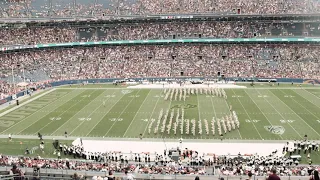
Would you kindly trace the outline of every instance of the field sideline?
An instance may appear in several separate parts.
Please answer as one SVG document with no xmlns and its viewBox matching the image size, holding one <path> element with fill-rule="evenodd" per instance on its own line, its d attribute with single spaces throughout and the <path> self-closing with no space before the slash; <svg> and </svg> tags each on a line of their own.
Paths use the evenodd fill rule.
<svg viewBox="0 0 320 180">
<path fill-rule="evenodd" d="M 199 134 L 198 123 L 196 121 L 196 135 L 186 134 L 181 135 L 179 130 L 176 136 L 173 132 L 153 133 L 155 123 L 151 125 L 152 132 L 148 134 L 148 128 L 152 119 L 158 120 L 160 110 L 175 109 L 175 114 L 180 108 L 185 108 L 185 119 L 202 120 L 201 129 L 205 130 L 204 118 L 210 122 L 213 117 L 220 118 L 230 114 L 229 105 L 237 113 L 240 123 L 240 128 L 224 134 L 225 139 L 288 140 L 301 139 L 307 134 L 309 139 L 320 140 L 320 88 L 314 87 L 290 88 L 290 86 L 278 87 L 261 87 L 242 89 L 226 89 L 227 99 L 210 95 L 201 94 L 191 95 L 184 101 L 164 100 L 164 91 L 155 89 L 140 89 L 114 88 L 108 85 L 89 85 L 82 89 L 76 86 L 57 88 L 53 91 L 0 117 L 0 134 L 29 135 L 35 135 L 39 132 L 46 136 L 62 136 L 66 130 L 71 136 L 82 137 L 99 137 L 136 138 L 141 133 L 147 138 L 163 138 L 206 139 L 217 139 L 221 137 L 216 133 L 215 135 L 203 133 Z M 169 121 L 165 123 L 166 130 Z"/>
</svg>

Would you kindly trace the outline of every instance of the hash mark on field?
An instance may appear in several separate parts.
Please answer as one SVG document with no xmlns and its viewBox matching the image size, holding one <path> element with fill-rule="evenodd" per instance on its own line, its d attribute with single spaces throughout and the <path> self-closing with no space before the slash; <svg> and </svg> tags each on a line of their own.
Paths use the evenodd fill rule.
<svg viewBox="0 0 320 180">
<path fill-rule="evenodd" d="M 11 129 L 22 122 L 26 119 L 38 112 L 39 111 L 36 111 L 31 114 L 22 119 L 18 122 L 12 126 L 5 130 L 1 132 L 1 134 L 5 132 L 10 129 Z M 74 91 L 71 91 L 67 93 L 56 100 L 51 102 L 48 104 L 42 107 L 40 110 L 52 104 L 57 101 L 57 100 L 62 98 L 68 95 L 72 92 Z M 37 122 L 38 122 L 39 118 L 36 122 L 32 123 L 27 127 L 29 127 L 33 124 Z M 45 116 L 46 116 L 46 114 L 41 117 L 41 118 Z M 41 97 L 39 96 L 38 96 L 39 98 Z"/>
<path fill-rule="evenodd" d="M 154 114 L 154 112 L 157 106 L 160 99 L 160 96 L 157 100 L 157 101 L 154 107 L 152 112 L 151 113 L 150 117 L 149 118 L 149 122 L 148 120 L 147 124 L 143 133 L 143 137 L 145 133 L 145 131 L 146 131 L 148 127 L 153 114 Z"/>
<path fill-rule="evenodd" d="M 75 114 L 64 123 L 51 134 L 52 135 L 55 133 L 61 128 L 74 117 L 81 111 L 77 111 L 77 113 Z M 74 130 L 78 128 L 80 124 L 81 125 L 86 121 L 81 121 L 83 122 L 79 123 L 79 125 L 75 128 L 69 133 L 71 135 Z M 87 118 L 91 116 L 93 112 L 94 112 L 100 107 L 101 107 L 102 104 L 100 104 L 100 106 L 90 113 L 90 114 Z M 103 91 L 103 93 L 96 97 L 95 99 L 99 98 L 102 94 L 103 97 L 104 93 Z M 83 107 L 81 108 L 83 109 L 87 106 L 92 103 L 92 102 L 87 104 Z"/>
<path fill-rule="evenodd" d="M 76 103 L 71 106 L 66 110 L 59 115 L 59 117 L 64 117 L 62 115 L 67 112 L 68 112 L 69 108 L 70 109 L 79 103 L 80 102 Z M 49 123 L 38 130 L 38 132 L 42 132 L 40 131 L 49 125 L 53 122 L 55 121 L 50 121 Z M 90 93 L 90 97 L 94 92 L 96 91 L 92 91 L 92 93 Z M 88 105 L 87 103 L 87 105 L 81 108 L 82 109 Z M 86 95 L 85 97 L 83 96 L 81 97 L 86 98 Z"/>
<path fill-rule="evenodd" d="M 246 90 L 244 90 L 245 92 L 249 97 L 252 101 L 258 108 L 263 115 L 268 121 L 273 128 L 273 126 L 271 122 L 266 116 L 260 108 L 256 103 L 251 97 Z M 282 134 L 279 134 L 280 138 L 282 139 L 284 138 L 280 135 Z M 261 95 L 259 91 L 256 89 L 257 92 Z M 265 99 L 264 95 L 263 98 Z M 267 95 L 266 97 L 268 97 Z"/>
<path fill-rule="evenodd" d="M 118 117 L 118 118 L 121 117 L 121 116 L 123 113 L 135 98 L 132 98 L 130 102 L 129 103 L 128 102 L 126 106 Z M 115 125 L 116 121 L 115 121 L 104 136 L 106 136 L 110 131 L 113 127 Z M 141 90 L 140 88 L 138 92 L 137 90 L 137 93 L 134 95 L 137 95 L 140 91 Z"/>
<path fill-rule="evenodd" d="M 298 115 L 297 115 L 293 109 L 291 108 L 285 103 L 280 99 L 282 102 L 283 103 L 293 112 L 308 126 L 315 132 L 316 132 L 317 135 L 320 136 L 320 134 L 312 127 L 304 120 Z M 309 113 L 314 114 L 308 110 L 308 109 L 303 106 L 298 102 L 294 99 L 292 100 L 294 101 L 298 104 L 300 104 L 298 105 L 306 109 Z M 280 90 L 282 93 L 284 92 L 280 89 Z M 317 118 L 317 116 L 313 115 L 313 116 Z M 269 91 L 271 92 L 270 89 Z"/>
<path fill-rule="evenodd" d="M 285 119 L 282 114 L 280 114 L 278 110 L 269 102 L 267 101 L 269 100 L 266 100 L 273 108 L 274 109 L 278 112 L 283 119 Z M 288 124 L 302 139 L 302 136 L 295 130 L 296 129 L 292 127 L 290 123 Z M 275 96 L 277 98 L 283 103 L 288 107 L 280 98 L 278 98 L 279 97 L 275 95 L 269 90 L 267 91 L 270 91 L 271 95 L 272 93 L 274 97 Z"/>
<path fill-rule="evenodd" d="M 127 132 L 130 128 L 138 113 L 136 113 L 132 120 L 131 121 L 124 134 L 123 136 L 124 138 Z M 137 112 L 138 112 L 139 112 L 144 103 L 148 97 L 151 91 L 150 89 L 144 100 L 141 104 Z"/>
<path fill-rule="evenodd" d="M 90 131 L 87 131 L 89 132 L 85 135 L 87 136 L 93 131 L 91 130 L 95 130 L 94 129 L 103 119 L 106 114 L 107 115 L 108 113 L 112 113 L 110 111 L 120 100 L 120 98 L 121 100 L 124 95 L 125 97 L 125 94 L 121 93 L 123 94 L 118 100 L 118 101 L 113 104 L 110 108 L 107 113 L 106 112 L 104 116 L 103 114 L 103 116 L 101 116 L 100 120 L 96 123 Z"/>
<path fill-rule="evenodd" d="M 239 99 L 238 97 L 237 99 L 246 113 L 249 118 L 252 119 L 245 108 L 242 103 Z M 254 123 L 252 123 L 254 127 L 261 139 L 263 139 L 261 135 L 257 129 Z M 232 88 L 233 93 L 235 94 L 234 90 Z"/>
</svg>

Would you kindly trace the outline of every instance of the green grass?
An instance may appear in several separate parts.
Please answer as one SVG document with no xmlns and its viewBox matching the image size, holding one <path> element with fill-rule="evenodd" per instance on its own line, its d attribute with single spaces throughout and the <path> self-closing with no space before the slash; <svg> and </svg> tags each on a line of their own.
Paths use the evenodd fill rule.
<svg viewBox="0 0 320 180">
<path fill-rule="evenodd" d="M 320 88 L 308 89 L 253 88 L 243 89 L 227 89 L 228 100 L 222 98 L 204 95 L 190 95 L 185 102 L 181 101 L 165 101 L 163 90 L 157 90 L 143 89 L 137 90 L 117 89 L 113 88 L 107 89 L 102 89 L 60 88 L 9 113 L 0 118 L 0 134 L 5 134 L 34 135 L 40 132 L 46 136 L 61 136 L 66 130 L 71 136 L 92 137 L 138 137 L 140 133 L 149 138 L 179 138 L 181 135 L 179 129 L 176 137 L 171 131 L 170 134 L 165 133 L 149 134 L 147 128 L 151 119 L 158 119 L 160 110 L 174 109 L 177 113 L 177 107 L 185 106 L 185 119 L 202 119 L 203 135 L 198 134 L 198 126 L 196 129 L 196 135 L 183 135 L 184 138 L 188 138 L 195 139 L 199 138 L 206 139 L 219 138 L 219 135 L 205 135 L 203 119 L 207 119 L 209 123 L 213 117 L 220 118 L 230 113 L 228 108 L 231 104 L 234 111 L 236 111 L 240 121 L 240 129 L 232 131 L 226 134 L 224 138 L 237 139 L 291 140 L 297 139 L 301 139 L 306 133 L 310 139 L 319 139 L 320 115 Z M 284 128 L 284 133 L 280 135 L 272 133 L 266 130 L 265 126 L 280 126 Z M 153 122 L 152 129 L 154 129 L 156 123 Z M 107 102 L 103 107 L 103 101 Z M 129 93 L 123 93 L 129 90 Z M 94 85 L 98 87 L 101 85 Z M 165 123 L 168 124 L 169 120 Z"/>
<path fill-rule="evenodd" d="M 35 135 L 39 132 L 46 136 L 62 136 L 66 130 L 71 136 L 84 137 L 105 137 L 138 138 L 140 133 L 146 138 L 169 138 L 200 139 L 220 139 L 216 129 L 216 134 L 205 135 L 204 119 L 207 119 L 211 130 L 210 122 L 213 117 L 220 118 L 230 113 L 229 106 L 237 113 L 240 123 L 240 128 L 227 133 L 223 137 L 227 139 L 252 140 L 301 140 L 306 133 L 311 140 L 320 140 L 320 88 L 317 86 L 305 85 L 301 88 L 296 86 L 292 88 L 291 84 L 284 84 L 279 86 L 271 86 L 267 84 L 257 83 L 255 87 L 250 86 L 246 89 L 226 89 L 228 99 L 205 95 L 189 95 L 185 102 L 181 101 L 164 101 L 164 90 L 138 89 L 130 90 L 123 86 L 115 86 L 106 84 L 88 85 L 84 86 L 76 85 L 57 88 L 56 90 L 30 102 L 5 115 L 0 118 L 0 134 L 5 135 L 10 133 L 16 135 Z M 178 126 L 177 135 L 174 135 L 172 129 L 169 133 L 153 133 L 156 122 L 152 123 L 152 133 L 148 133 L 148 127 L 151 119 L 157 120 L 161 109 L 177 112 L 178 107 L 185 107 L 185 119 L 202 120 L 203 134 L 198 134 L 198 122 L 196 122 L 196 136 L 181 134 Z M 285 130 L 282 134 L 274 134 L 275 129 Z M 11 152 L 9 148 L 0 148 L 2 153 Z M 315 162 L 320 162 L 320 154 L 316 153 L 316 158 Z M 20 151 L 23 147 L 13 146 Z M 168 125 L 169 119 L 164 125 Z M 175 114 L 173 121 L 177 118 Z M 106 102 L 104 106 L 102 101 Z"/>
<path fill-rule="evenodd" d="M 39 155 L 44 158 L 57 158 L 57 156 L 53 154 L 54 150 L 54 148 L 52 144 L 52 140 L 44 140 L 45 145 L 44 146 L 44 153 L 40 151 L 39 146 L 40 142 L 39 139 L 16 139 L 14 137 L 12 141 L 8 141 L 8 139 L 0 139 L 1 144 L 0 149 L 1 154 L 7 155 L 24 156 L 29 156 L 34 157 L 38 155 Z M 59 142 L 64 144 L 68 144 L 68 145 L 72 143 L 72 141 L 64 140 L 60 140 Z M 26 155 L 24 154 L 26 149 L 27 148 L 29 149 L 31 153 L 32 154 Z M 74 158 L 69 156 L 70 155 L 65 156 L 64 153 L 61 153 L 61 157 L 64 158 Z M 31 151 L 33 148 L 35 150 Z"/>
<path fill-rule="evenodd" d="M 48 90 L 43 90 L 43 91 L 33 95 L 24 99 L 18 102 L 20 103 L 20 104 L 31 99 L 33 99 L 41 95 L 47 91 Z M 16 104 L 13 100 L 10 106 L 9 104 L 9 106 L 5 108 L 0 110 L 0 113 L 2 113 L 16 106 Z"/>
</svg>

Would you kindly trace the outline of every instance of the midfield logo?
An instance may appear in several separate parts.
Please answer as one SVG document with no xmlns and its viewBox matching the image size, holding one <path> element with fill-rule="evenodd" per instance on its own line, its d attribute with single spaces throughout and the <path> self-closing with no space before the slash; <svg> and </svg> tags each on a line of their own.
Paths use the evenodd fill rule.
<svg viewBox="0 0 320 180">
<path fill-rule="evenodd" d="M 274 134 L 282 135 L 285 131 L 285 128 L 281 126 L 264 126 L 265 129 L 270 132 Z"/>
<path fill-rule="evenodd" d="M 128 94 L 133 92 L 133 90 L 122 90 L 122 92 L 121 90 L 122 94 Z"/>
</svg>

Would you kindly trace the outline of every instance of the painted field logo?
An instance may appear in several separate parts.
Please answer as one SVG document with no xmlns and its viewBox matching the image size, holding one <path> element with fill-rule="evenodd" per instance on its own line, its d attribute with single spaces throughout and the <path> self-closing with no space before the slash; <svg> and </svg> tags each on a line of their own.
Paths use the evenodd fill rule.
<svg viewBox="0 0 320 180">
<path fill-rule="evenodd" d="M 132 90 L 122 90 L 122 92 L 121 90 L 122 94 L 128 94 L 134 91 Z"/>
<path fill-rule="evenodd" d="M 265 129 L 270 132 L 274 134 L 282 135 L 285 131 L 285 128 L 281 126 L 264 126 Z"/>
</svg>

